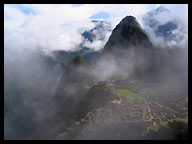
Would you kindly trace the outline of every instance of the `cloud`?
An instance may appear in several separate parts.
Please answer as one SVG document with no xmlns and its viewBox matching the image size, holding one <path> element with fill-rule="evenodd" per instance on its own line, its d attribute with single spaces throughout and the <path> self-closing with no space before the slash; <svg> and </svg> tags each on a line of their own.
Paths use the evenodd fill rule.
<svg viewBox="0 0 192 144">
<path fill-rule="evenodd" d="M 144 27 L 142 20 L 142 15 L 160 6 L 161 5 L 135 4 L 121 4 L 117 5 L 113 4 L 94 4 L 72 5 L 71 4 L 59 5 L 55 4 L 55 5 L 46 4 L 42 5 L 34 4 L 10 5 L 6 4 L 5 7 L 4 29 L 5 33 L 5 47 L 10 47 L 14 50 L 13 46 L 18 48 L 31 49 L 35 49 L 38 47 L 46 51 L 61 49 L 64 50 L 74 50 L 79 48 L 78 46 L 83 40 L 81 34 L 84 30 L 88 30 L 92 29 L 94 25 L 90 21 L 94 18 L 101 18 L 110 22 L 113 30 L 122 18 L 128 15 L 132 15 L 136 17 L 141 26 Z M 188 5 L 163 5 L 172 11 L 172 15 L 170 16 L 159 15 L 158 20 L 166 22 L 170 17 L 172 18 L 176 17 L 185 22 L 187 27 L 188 21 Z M 106 38 L 103 42 L 97 39 L 91 43 L 87 43 L 90 47 L 96 49 L 97 46 L 99 46 L 98 50 L 103 46 L 106 41 Z M 178 12 L 178 9 L 182 9 L 182 12 Z"/>
<path fill-rule="evenodd" d="M 4 26 L 5 33 L 5 47 L 9 47 L 13 48 L 12 42 L 16 48 L 17 47 L 27 49 L 27 48 L 31 49 L 39 47 L 46 50 L 53 50 L 57 49 L 70 50 L 77 49 L 78 45 L 82 42 L 81 31 L 91 29 L 93 25 L 91 24 L 90 20 L 96 16 L 98 17 L 98 14 L 105 19 L 106 17 L 110 21 L 113 27 L 125 16 L 130 14 L 134 15 L 143 13 L 148 10 L 149 5 L 105 5 L 92 5 L 94 4 L 86 5 L 72 5 L 68 4 L 62 5 L 48 5 L 50 4 L 43 5 L 31 4 L 13 5 L 9 5 L 5 4 L 5 28 Z M 98 45 L 102 42 L 97 41 L 96 44 L 90 44 L 93 45 Z M 118 7 L 118 11 L 116 10 Z"/>
<path fill-rule="evenodd" d="M 142 17 L 144 18 L 141 22 L 142 27 L 145 29 L 154 45 L 167 46 L 187 47 L 188 47 L 188 5 L 179 5 L 175 4 L 170 5 L 166 4 L 162 7 L 165 10 L 163 11 L 158 13 L 153 11 L 153 14 L 151 13 L 149 13 L 153 15 L 148 15 L 147 14 Z M 157 30 L 158 32 L 161 25 L 161 32 L 161 33 L 166 32 L 166 29 L 173 28 L 169 31 L 170 35 L 166 34 L 161 35 L 156 33 Z M 178 12 L 178 9 L 183 9 L 183 11 L 182 12 Z M 152 23 L 153 20 L 153 25 Z M 162 27 L 163 26 L 164 24 L 164 27 Z"/>
<path fill-rule="evenodd" d="M 108 39 L 111 34 L 112 30 L 110 24 L 111 23 L 105 23 L 105 22 L 103 23 L 99 21 L 93 24 L 95 25 L 94 28 L 92 29 L 90 29 L 92 30 L 87 32 L 94 36 L 91 40 L 91 41 L 87 39 L 84 40 L 82 44 L 83 44 L 84 47 L 86 47 L 90 48 L 95 51 L 99 51 L 99 50 L 103 49 L 104 46 L 108 40 Z M 96 29 L 94 29 L 96 27 L 98 28 Z"/>
<path fill-rule="evenodd" d="M 63 11 L 60 6 L 57 10 L 50 11 L 51 7 L 46 5 L 47 6 L 30 6 L 30 9 L 32 9 L 38 14 L 36 15 L 31 14 L 27 15 L 24 13 L 17 7 L 13 5 L 6 5 L 5 8 L 5 28 L 4 26 L 5 32 L 5 47 L 12 47 L 11 43 L 15 43 L 15 47 L 25 47 L 25 49 L 29 48 L 29 44 L 31 49 L 39 47 L 50 50 L 59 49 L 67 50 L 74 49 L 81 41 L 81 36 L 78 30 L 86 23 L 88 23 L 88 21 L 84 15 L 84 13 L 88 13 L 83 10 L 79 12 L 78 8 L 75 7 L 76 11 L 79 15 L 76 14 L 72 11 L 68 9 L 70 9 L 68 5 L 63 7 Z M 62 27 L 61 24 L 68 24 L 68 27 Z M 87 19 L 88 17 L 91 15 L 87 15 Z M 26 6 L 26 10 L 27 8 L 29 6 Z"/>
<path fill-rule="evenodd" d="M 169 4 L 165 4 L 167 5 L 162 5 L 167 8 L 171 11 L 171 16 L 174 18 L 180 19 L 182 22 L 188 25 L 188 4 L 175 4 L 173 5 Z"/>
</svg>

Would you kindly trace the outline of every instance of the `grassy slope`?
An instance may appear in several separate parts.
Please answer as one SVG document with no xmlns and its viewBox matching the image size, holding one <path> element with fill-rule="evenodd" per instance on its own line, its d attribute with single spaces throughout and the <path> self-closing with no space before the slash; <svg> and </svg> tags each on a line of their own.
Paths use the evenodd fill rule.
<svg viewBox="0 0 192 144">
<path fill-rule="evenodd" d="M 132 101 L 137 101 L 138 100 L 142 101 L 145 100 L 138 95 L 138 94 L 128 90 L 124 89 L 117 89 L 117 94 L 118 96 L 127 98 L 131 100 Z"/>
</svg>

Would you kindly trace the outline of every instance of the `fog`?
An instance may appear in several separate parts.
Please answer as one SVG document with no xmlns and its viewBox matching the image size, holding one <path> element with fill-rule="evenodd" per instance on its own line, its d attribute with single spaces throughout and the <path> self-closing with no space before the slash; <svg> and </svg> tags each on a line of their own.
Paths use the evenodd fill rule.
<svg viewBox="0 0 192 144">
<path fill-rule="evenodd" d="M 5 102 L 4 100 L 5 109 L 5 130 L 4 128 L 5 135 L 5 139 L 14 138 L 29 139 L 29 133 L 33 134 L 33 128 L 35 129 L 32 124 L 35 117 L 42 120 L 46 117 L 47 113 L 45 110 L 50 102 L 51 98 L 55 96 L 55 90 L 60 80 L 62 72 L 58 67 L 49 64 L 47 60 L 43 55 L 41 51 L 37 50 L 29 51 L 24 51 L 20 53 L 15 52 L 10 53 L 8 48 L 5 48 L 5 52 L 4 54 L 5 58 L 4 73 L 5 73 L 4 78 L 4 83 L 5 87 L 4 91 Z M 20 101 L 15 104 L 14 100 Z M 17 118 L 19 122 L 17 125 Z M 7 115 L 10 117 L 6 117 Z"/>
<path fill-rule="evenodd" d="M 178 27 L 171 33 L 175 36 L 173 40 L 165 41 L 164 36 L 157 36 L 152 28 L 142 22 L 141 17 L 138 16 L 140 22 L 153 44 L 153 51 L 143 47 L 131 47 L 127 50 L 117 46 L 115 53 L 101 54 L 95 63 L 92 63 L 86 67 L 81 67 L 70 72 L 68 66 L 65 70 L 56 62 L 52 61 L 49 54 L 54 50 L 59 49 L 69 51 L 79 50 L 79 43 L 95 51 L 102 50 L 108 39 L 111 33 L 110 31 L 93 31 L 96 37 L 93 42 L 83 39 L 82 32 L 91 30 L 94 26 L 90 21 L 86 20 L 81 23 L 77 26 L 76 21 L 70 21 L 70 25 L 59 25 L 63 22 L 53 22 L 54 15 L 50 18 L 44 19 L 46 23 L 51 22 L 51 27 L 60 27 L 51 29 L 50 26 L 40 25 L 36 25 L 43 20 L 41 16 L 30 15 L 27 19 L 25 15 L 10 8 L 11 12 L 15 12 L 13 18 L 19 16 L 19 21 L 12 20 L 8 19 L 5 23 L 5 36 L 4 59 L 4 139 L 54 139 L 63 129 L 68 123 L 68 121 L 79 108 L 81 101 L 84 97 L 93 87 L 97 83 L 103 81 L 121 80 L 130 81 L 148 82 L 154 84 L 158 83 L 162 87 L 171 88 L 171 91 L 176 90 L 180 90 L 186 92 L 188 97 L 188 20 L 186 19 L 186 8 L 183 14 L 177 12 L 178 16 L 171 14 L 167 17 L 167 12 L 163 13 L 157 17 L 159 24 L 164 24 L 171 20 L 178 22 Z M 93 124 L 88 124 L 86 129 L 95 129 L 96 132 L 93 135 L 88 133 L 88 137 L 96 138 L 102 131 L 104 136 L 109 139 L 113 139 L 110 135 L 115 131 L 118 126 L 111 128 L 101 125 L 96 128 Z M 122 17 L 111 19 L 112 24 Z M 138 137 L 133 134 L 129 139 L 137 139 Z M 175 12 L 176 8 L 169 8 Z M 102 41 L 100 38 L 101 36 L 105 38 Z M 82 136 L 78 139 L 86 138 Z M 108 130 L 112 132 L 107 134 Z M 81 130 L 79 134 L 84 133 Z M 38 30 L 43 29 L 43 31 Z"/>
<path fill-rule="evenodd" d="M 160 95 L 163 93 L 176 93 L 174 92 L 183 93 L 188 98 L 188 48 L 180 47 L 164 47 L 155 47 L 157 51 L 158 55 L 158 61 L 154 64 L 154 59 L 151 59 L 152 57 L 148 59 L 139 52 L 144 53 L 149 51 L 142 47 L 132 47 L 138 49 L 133 57 L 131 50 L 123 50 L 119 47 L 115 54 L 111 54 L 103 55 L 97 62 L 92 72 L 95 81 L 108 81 L 113 83 L 114 80 L 126 80 L 135 82 L 142 86 L 142 88 L 148 87 L 149 82 L 153 86 L 151 87 L 157 94 L 159 98 L 164 98 L 169 99 L 169 97 L 166 98 L 165 95 Z M 145 124 L 141 122 L 131 125 L 125 123 L 115 122 L 116 116 L 115 114 L 109 117 L 110 111 L 105 110 L 113 107 L 108 103 L 102 106 L 104 110 L 101 114 L 96 115 L 92 121 L 94 122 L 86 124 L 85 126 L 77 137 L 72 137 L 75 139 L 100 139 L 108 139 L 112 140 L 117 139 L 135 140 L 136 139 L 169 139 L 170 135 L 165 135 L 161 137 L 150 136 L 146 138 L 141 138 L 138 132 L 142 133 L 142 128 Z M 179 128 L 171 131 L 174 139 L 177 139 L 176 134 Z M 103 123 L 95 123 L 100 120 L 104 118 Z M 119 134 L 118 137 L 113 137 L 118 130 Z M 154 65 L 156 64 L 151 70 L 150 65 Z M 64 137 L 67 139 L 71 139 L 71 137 Z M 152 52 L 148 52 L 152 55 L 155 54 Z M 137 68 L 140 71 L 137 74 Z M 145 94 L 151 95 L 149 92 Z M 86 111 L 90 111 L 93 109 L 89 109 Z M 114 109 L 111 111 L 115 111 Z M 127 134 L 129 131 L 129 135 Z"/>
<path fill-rule="evenodd" d="M 53 127 L 59 123 L 63 123 L 63 125 L 68 118 L 78 107 L 83 95 L 85 95 L 94 84 L 100 81 L 113 80 L 141 80 L 148 81 L 150 76 L 150 81 L 157 83 L 161 83 L 162 85 L 176 89 L 188 89 L 188 52 L 187 48 L 164 48 L 158 48 L 160 63 L 156 63 L 156 66 L 151 69 L 146 65 L 155 65 L 154 61 L 150 61 L 141 55 L 136 50 L 134 54 L 128 51 L 120 50 L 115 54 L 102 55 L 95 64 L 89 66 L 89 69 L 81 68 L 74 72 L 69 74 L 59 67 L 50 64 L 42 53 L 43 52 L 38 50 L 15 54 L 10 57 L 10 53 L 5 49 L 5 65 L 4 69 L 5 75 L 4 79 L 5 91 L 4 95 L 5 99 L 5 121 L 5 130 L 4 128 L 5 135 L 5 139 L 42 139 L 51 134 L 46 134 L 46 125 Z M 83 90 L 81 87 L 85 80 L 85 86 L 89 86 L 88 88 Z M 142 53 L 145 49 L 141 47 L 134 47 L 134 49 L 138 50 L 142 49 Z M 15 100 L 11 106 L 7 105 Z M 92 81 L 88 83 L 85 78 Z M 98 131 L 103 128 L 98 127 Z M 148 79 L 141 79 L 142 77 Z M 150 53 L 151 55 L 155 53 Z M 53 132 L 48 132 L 52 134 Z"/>
</svg>

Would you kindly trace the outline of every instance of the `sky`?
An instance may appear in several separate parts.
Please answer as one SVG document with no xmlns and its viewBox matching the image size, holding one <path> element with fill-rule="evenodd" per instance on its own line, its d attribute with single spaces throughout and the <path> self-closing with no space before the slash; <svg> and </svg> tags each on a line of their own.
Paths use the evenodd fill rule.
<svg viewBox="0 0 192 144">
<path fill-rule="evenodd" d="M 141 17 L 148 12 L 157 8 L 162 5 L 156 4 L 92 4 L 53 4 L 55 5 L 47 4 L 4 4 L 4 35 L 5 49 L 10 48 L 19 51 L 36 49 L 40 49 L 44 51 L 60 50 L 64 50 L 68 51 L 77 50 L 80 43 L 82 43 L 83 39 L 81 35 L 83 31 L 92 29 L 95 26 L 90 21 L 94 19 L 103 20 L 110 22 L 113 28 L 119 23 L 121 19 L 128 15 L 132 15 L 136 17 L 139 23 L 143 26 L 142 22 Z M 174 14 L 182 20 L 188 22 L 188 5 L 163 5 L 172 10 Z M 95 41 L 92 45 L 94 50 L 98 50 L 103 47 L 111 33 L 106 33 L 106 39 L 102 41 Z M 182 11 L 178 11 L 178 9 L 182 9 Z"/>
</svg>

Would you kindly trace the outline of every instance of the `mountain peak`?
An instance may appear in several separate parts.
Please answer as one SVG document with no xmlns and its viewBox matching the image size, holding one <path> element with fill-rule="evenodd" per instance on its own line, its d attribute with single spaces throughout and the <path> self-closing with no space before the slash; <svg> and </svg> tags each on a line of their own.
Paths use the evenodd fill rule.
<svg viewBox="0 0 192 144">
<path fill-rule="evenodd" d="M 158 70 L 158 62 L 157 58 L 158 58 L 156 50 L 153 46 L 150 40 L 145 32 L 137 21 L 135 17 L 131 16 L 126 16 L 116 27 L 113 31 L 106 44 L 103 51 L 103 55 L 110 55 L 115 56 L 117 60 L 116 60 L 119 64 L 123 61 L 119 60 L 118 62 L 118 57 L 125 58 L 127 61 L 127 70 L 130 74 L 132 78 L 137 78 L 154 79 L 150 77 L 152 76 L 150 75 L 155 75 L 157 70 Z"/>
<path fill-rule="evenodd" d="M 165 8 L 167 7 L 161 6 L 156 9 L 154 10 L 160 12 L 166 11 L 169 11 L 169 9 Z"/>
<path fill-rule="evenodd" d="M 124 25 L 129 26 L 141 28 L 139 23 L 138 23 L 136 18 L 132 16 L 126 16 L 125 19 L 124 17 L 120 23 L 120 25 Z"/>
<path fill-rule="evenodd" d="M 79 55 L 78 55 L 74 57 L 69 64 L 70 65 L 78 65 L 76 66 L 81 65 L 86 65 L 87 64 L 85 60 Z"/>
<path fill-rule="evenodd" d="M 152 47 L 152 43 L 150 41 L 148 37 L 141 27 L 139 23 L 137 21 L 135 17 L 131 16 L 126 16 L 126 17 L 121 20 L 121 21 L 116 27 L 113 31 L 109 39 L 104 48 L 104 53 L 107 52 L 112 52 L 116 51 L 120 49 L 122 49 L 126 50 L 133 46 L 136 47 L 140 46 L 145 47 Z"/>
<path fill-rule="evenodd" d="M 155 16 L 163 12 L 170 12 L 170 10 L 163 6 L 161 6 L 153 10 L 152 11 L 147 13 L 149 16 Z"/>
</svg>

